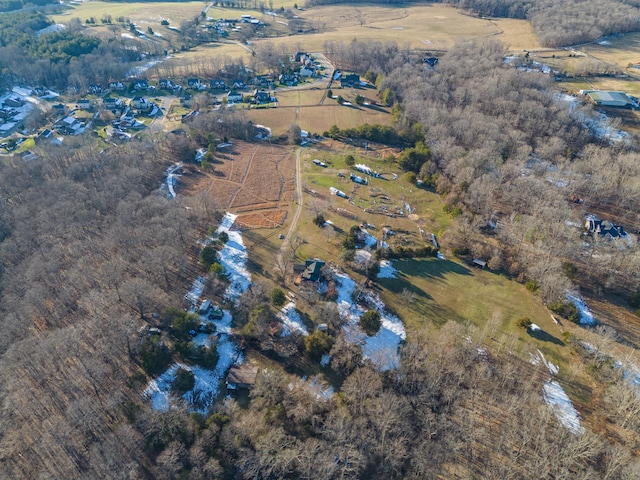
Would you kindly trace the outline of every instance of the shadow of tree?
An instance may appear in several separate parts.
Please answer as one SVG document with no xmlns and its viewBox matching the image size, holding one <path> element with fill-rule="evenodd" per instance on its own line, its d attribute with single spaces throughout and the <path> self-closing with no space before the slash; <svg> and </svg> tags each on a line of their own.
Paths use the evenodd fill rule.
<svg viewBox="0 0 640 480">
<path fill-rule="evenodd" d="M 539 340 L 553 343 L 560 346 L 566 345 L 559 339 L 541 329 L 532 330 L 527 328 L 527 333 L 532 337 Z"/>
</svg>

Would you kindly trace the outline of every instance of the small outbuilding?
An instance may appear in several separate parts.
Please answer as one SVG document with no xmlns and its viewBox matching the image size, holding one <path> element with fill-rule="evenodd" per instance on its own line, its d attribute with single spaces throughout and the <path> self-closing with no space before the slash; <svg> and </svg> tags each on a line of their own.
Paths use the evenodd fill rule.
<svg viewBox="0 0 640 480">
<path fill-rule="evenodd" d="M 481 268 L 485 268 L 487 264 L 487 262 L 486 261 L 481 259 L 475 258 L 472 262 L 473 266 L 475 266 Z"/>
<path fill-rule="evenodd" d="M 256 382 L 257 375 L 259 370 L 257 366 L 253 366 L 249 364 L 232 365 L 226 378 L 226 385 L 228 390 L 236 390 L 241 388 L 248 389 L 253 388 Z"/>
</svg>

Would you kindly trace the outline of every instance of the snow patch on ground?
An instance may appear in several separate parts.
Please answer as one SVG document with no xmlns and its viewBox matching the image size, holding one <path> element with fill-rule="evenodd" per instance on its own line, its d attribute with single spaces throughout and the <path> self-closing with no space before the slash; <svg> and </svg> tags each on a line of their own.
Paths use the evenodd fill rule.
<svg viewBox="0 0 640 480">
<path fill-rule="evenodd" d="M 331 360 L 331 358 L 330 354 L 326 353 L 324 354 L 323 354 L 320 361 L 320 365 L 323 367 L 325 367 L 329 365 Z"/>
<path fill-rule="evenodd" d="M 581 316 L 579 324 L 580 323 L 581 325 L 594 326 L 598 323 L 597 322 L 592 313 L 588 307 L 585 301 L 580 297 L 576 295 L 572 294 L 567 294 L 566 298 L 575 305 Z"/>
<path fill-rule="evenodd" d="M 185 299 L 189 302 L 191 306 L 190 311 L 193 312 L 197 311 L 198 300 L 202 293 L 204 289 L 206 278 L 199 275 L 193 283 L 191 288 L 187 294 L 185 295 Z"/>
<path fill-rule="evenodd" d="M 538 349 L 537 351 L 540 359 L 551 375 L 557 375 L 559 371 L 559 367 L 551 362 L 547 361 L 542 352 Z"/>
<path fill-rule="evenodd" d="M 295 302 L 289 302 L 283 307 L 277 315 L 279 319 L 283 322 L 283 328 L 281 336 L 287 336 L 295 332 L 305 336 L 310 335 L 306 327 L 303 323 L 300 314 L 295 308 Z"/>
<path fill-rule="evenodd" d="M 183 399 L 189 403 L 194 411 L 205 413 L 218 395 L 221 383 L 226 373 L 232 364 L 239 364 L 243 362 L 243 358 L 237 346 L 230 337 L 232 317 L 228 310 L 223 310 L 222 318 L 211 321 L 204 316 L 200 317 L 203 322 L 209 322 L 215 325 L 218 337 L 217 350 L 219 357 L 215 368 L 210 370 L 197 366 L 190 366 L 176 363 L 156 379 L 150 381 L 143 395 L 150 399 L 152 409 L 166 412 L 170 408 L 171 388 L 176 372 L 179 366 L 193 372 L 195 379 L 195 386 L 193 390 L 184 394 Z M 247 255 L 240 233 L 230 230 L 237 216 L 227 213 L 217 230 L 216 235 L 224 231 L 229 235 L 229 239 L 220 253 L 221 262 L 225 267 L 231 281 L 225 296 L 235 301 L 250 286 L 250 275 L 246 268 Z M 206 281 L 205 277 L 198 276 L 190 290 L 185 296 L 191 305 L 190 311 L 195 312 Z M 194 337 L 194 342 L 199 345 L 210 345 L 214 343 L 211 336 L 203 333 Z"/>
<path fill-rule="evenodd" d="M 442 253 L 438 251 L 437 254 L 437 258 L 440 260 L 446 260 L 446 258 Z"/>
<path fill-rule="evenodd" d="M 575 409 L 570 399 L 558 382 L 549 380 L 544 383 L 543 390 L 543 398 L 546 404 L 550 406 L 554 411 L 555 415 L 563 426 L 575 434 L 580 434 L 584 432 L 584 428 L 580 424 L 580 418 L 578 413 Z"/>
<path fill-rule="evenodd" d="M 397 271 L 394 267 L 392 262 L 389 260 L 381 260 L 380 263 L 380 270 L 376 278 L 396 278 Z"/>
<path fill-rule="evenodd" d="M 172 383 L 175 379 L 177 370 L 182 365 L 175 363 L 168 368 L 165 372 L 155 379 L 151 380 L 143 393 L 151 402 L 151 409 L 159 411 L 168 411 L 170 407 L 170 401 L 169 401 Z"/>
<path fill-rule="evenodd" d="M 220 252 L 218 257 L 221 264 L 225 269 L 227 275 L 231 283 L 224 296 L 236 303 L 242 293 L 248 289 L 251 283 L 251 276 L 246 266 L 248 257 L 240 232 L 231 229 L 237 216 L 229 213 L 227 213 L 215 233 L 227 232 L 229 238 Z"/>
<path fill-rule="evenodd" d="M 397 368 L 399 364 L 398 348 L 401 342 L 406 339 L 406 332 L 404 326 L 398 317 L 387 312 L 384 304 L 376 293 L 365 294 L 364 299 L 369 306 L 380 313 L 382 325 L 377 334 L 371 338 L 363 332 L 358 325 L 359 318 L 367 309 L 352 300 L 352 296 L 357 288 L 357 284 L 346 273 L 334 271 L 337 285 L 338 297 L 336 301 L 340 315 L 346 322 L 344 329 L 346 340 L 361 345 L 364 357 L 369 359 L 381 370 L 387 370 Z"/>
<path fill-rule="evenodd" d="M 163 184 L 163 188 L 166 188 L 168 193 L 167 196 L 169 198 L 175 198 L 176 196 L 175 187 L 177 180 L 178 175 L 175 172 L 182 168 L 183 164 L 181 163 L 176 163 L 167 169 L 166 173 L 165 171 L 166 179 L 165 184 Z"/>
<path fill-rule="evenodd" d="M 370 251 L 361 249 L 362 250 L 357 250 L 354 255 L 354 261 L 358 264 L 366 264 L 371 258 L 371 253 Z"/>
<path fill-rule="evenodd" d="M 535 332 L 536 331 L 541 331 L 541 329 L 537 324 L 533 323 L 529 326 L 529 328 L 530 330 Z"/>
<path fill-rule="evenodd" d="M 374 248 L 376 247 L 378 242 L 376 238 L 368 232 L 364 230 L 360 230 L 363 232 L 365 241 L 365 245 L 370 248 Z"/>
</svg>

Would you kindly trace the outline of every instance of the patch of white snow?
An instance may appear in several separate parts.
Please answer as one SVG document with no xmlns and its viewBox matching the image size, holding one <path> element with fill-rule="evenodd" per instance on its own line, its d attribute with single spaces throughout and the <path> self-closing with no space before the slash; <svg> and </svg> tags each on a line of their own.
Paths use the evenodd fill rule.
<svg viewBox="0 0 640 480">
<path fill-rule="evenodd" d="M 555 415 L 563 426 L 575 434 L 580 434 L 584 432 L 584 428 L 580 424 L 580 417 L 567 394 L 557 381 L 547 380 L 543 387 L 543 398 L 546 404 L 550 406 L 554 411 Z"/>
<path fill-rule="evenodd" d="M 278 312 L 277 316 L 283 323 L 283 328 L 281 336 L 286 336 L 295 332 L 305 336 L 310 335 L 306 327 L 303 323 L 300 314 L 295 308 L 295 302 L 289 302 Z"/>
<path fill-rule="evenodd" d="M 396 278 L 397 271 L 390 260 L 380 260 L 380 270 L 376 278 Z"/>
</svg>

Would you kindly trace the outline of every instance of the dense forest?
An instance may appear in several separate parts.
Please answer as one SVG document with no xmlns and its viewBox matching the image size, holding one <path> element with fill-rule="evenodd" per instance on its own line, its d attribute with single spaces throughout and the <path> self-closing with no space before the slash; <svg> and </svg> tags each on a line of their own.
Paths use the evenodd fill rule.
<svg viewBox="0 0 640 480">
<path fill-rule="evenodd" d="M 29 13 L 13 13 L 0 15 L 0 71 L 5 81 L 22 82 L 31 85 L 39 84 L 50 88 L 63 89 L 70 86 L 85 90 L 90 84 L 106 84 L 111 80 L 124 78 L 134 64 L 150 56 L 162 54 L 163 50 L 157 45 L 143 45 L 138 40 L 118 37 L 102 40 L 85 32 L 78 19 L 72 20 L 65 26 L 64 30 L 46 33 L 40 31 L 54 24 L 42 13 Z"/>
<path fill-rule="evenodd" d="M 193 276 L 188 257 L 197 227 L 213 221 L 212 215 L 195 199 L 188 206 L 179 201 L 169 202 L 157 192 L 164 165 L 158 159 L 167 155 L 143 142 L 133 142 L 126 147 L 101 153 L 88 148 L 50 148 L 48 154 L 25 164 L 19 157 L 14 164 L 2 164 L 2 241 L 0 245 L 2 330 L 0 341 L 1 415 L 0 476 L 7 478 L 135 478 L 128 474 L 145 466 L 143 437 L 126 422 L 122 407 L 131 398 L 139 399 L 136 380 L 139 328 L 151 320 L 151 312 L 160 311 L 170 305 L 181 305 L 181 293 L 175 294 L 174 285 L 185 285 Z"/>
<path fill-rule="evenodd" d="M 27 0 L 29 1 L 21 0 L 0 0 L 0 12 L 8 12 L 18 10 L 24 8 L 30 8 L 36 6 L 52 5 L 60 3 L 52 0 Z"/>
<path fill-rule="evenodd" d="M 545 0 L 541 1 L 515 0 L 443 0 L 442 3 L 447 3 L 484 17 L 499 17 L 523 19 L 529 20 L 533 26 L 541 44 L 546 47 L 553 47 L 570 45 L 592 41 L 604 36 L 640 30 L 640 12 L 636 3 L 616 0 L 575 0 L 569 1 Z M 342 0 L 307 0 L 307 6 L 346 3 Z M 403 2 L 382 0 L 371 2 L 362 2 L 395 5 Z"/>
</svg>

